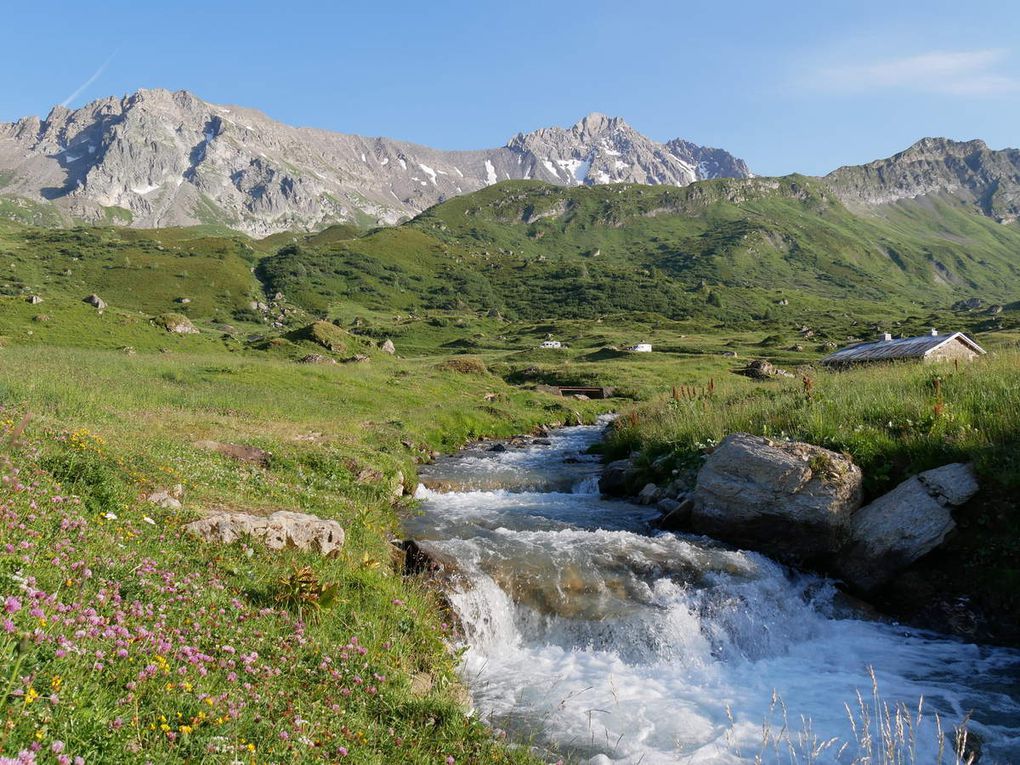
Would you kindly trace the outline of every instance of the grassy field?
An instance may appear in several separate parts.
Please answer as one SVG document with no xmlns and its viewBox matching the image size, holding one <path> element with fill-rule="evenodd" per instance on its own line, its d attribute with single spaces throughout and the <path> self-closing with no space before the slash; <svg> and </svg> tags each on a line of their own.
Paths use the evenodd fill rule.
<svg viewBox="0 0 1020 765">
<path fill-rule="evenodd" d="M 309 365 L 219 350 L 165 353 L 14 345 L 4 349 L 0 378 L 4 451 L 0 502 L 0 577 L 8 597 L 0 651 L 10 694 L 0 751 L 13 754 L 37 745 L 91 762 L 243 761 L 445 762 L 506 762 L 528 760 L 524 750 L 509 751 L 462 711 L 441 608 L 427 588 L 396 573 L 389 540 L 400 533 L 390 498 L 399 473 L 413 489 L 414 465 L 436 449 L 449 450 L 479 435 L 509 435 L 538 425 L 595 416 L 599 406 L 519 390 L 471 365 L 458 372 L 438 360 L 406 361 L 383 356 L 358 365 Z M 293 552 L 271 554 L 256 546 L 204 547 L 180 533 L 182 524 L 213 507 L 249 510 L 296 509 L 340 520 L 349 535 L 342 555 L 335 560 Z M 192 443 L 204 439 L 261 446 L 273 454 L 267 470 L 199 450 Z M 184 484 L 184 511 L 167 511 L 143 501 L 149 491 Z M 294 572 L 304 566 L 329 595 L 328 606 L 302 601 Z M 24 432 L 9 440 L 30 413 Z"/>
</svg>

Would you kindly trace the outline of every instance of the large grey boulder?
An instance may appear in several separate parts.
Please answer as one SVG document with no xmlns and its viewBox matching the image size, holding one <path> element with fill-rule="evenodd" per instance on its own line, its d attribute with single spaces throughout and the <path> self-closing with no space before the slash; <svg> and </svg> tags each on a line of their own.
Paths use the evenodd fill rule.
<svg viewBox="0 0 1020 765">
<path fill-rule="evenodd" d="M 970 464 L 955 463 L 921 473 L 907 480 L 856 513 L 851 523 L 851 544 L 840 557 L 837 569 L 846 582 L 858 590 L 869 591 L 883 584 L 908 565 L 937 547 L 955 527 L 951 509 L 968 501 L 980 489 Z"/>
<path fill-rule="evenodd" d="M 268 516 L 258 516 L 244 513 L 226 512 L 215 513 L 183 526 L 186 532 L 208 542 L 228 544 L 246 538 L 251 538 L 261 542 L 271 550 L 281 550 L 289 547 L 300 550 L 313 551 L 325 556 L 333 555 L 342 548 L 345 538 L 345 531 L 338 522 L 319 518 L 313 515 L 288 511 L 277 511 Z"/>
<path fill-rule="evenodd" d="M 807 443 L 775 441 L 761 437 L 740 433 L 727 436 L 709 456 L 698 474 L 690 523 L 695 531 L 797 563 L 825 562 L 848 541 L 851 515 L 860 507 L 862 478 L 860 469 L 846 456 Z"/>
<path fill-rule="evenodd" d="M 107 307 L 107 303 L 94 293 L 83 298 L 83 302 L 87 303 L 97 309 L 102 310 Z"/>
</svg>

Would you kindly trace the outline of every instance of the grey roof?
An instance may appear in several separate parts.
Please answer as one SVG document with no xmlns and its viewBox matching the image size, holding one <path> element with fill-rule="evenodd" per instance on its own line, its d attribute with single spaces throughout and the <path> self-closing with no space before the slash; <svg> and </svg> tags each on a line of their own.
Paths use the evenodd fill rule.
<svg viewBox="0 0 1020 765">
<path fill-rule="evenodd" d="M 962 333 L 957 332 L 951 334 L 933 335 L 887 340 L 877 340 L 856 344 L 839 350 L 823 358 L 821 363 L 827 365 L 850 364 L 877 361 L 918 358 L 924 358 L 940 347 L 952 342 L 962 342 L 977 354 L 985 354 L 984 350 L 975 342 Z"/>
</svg>

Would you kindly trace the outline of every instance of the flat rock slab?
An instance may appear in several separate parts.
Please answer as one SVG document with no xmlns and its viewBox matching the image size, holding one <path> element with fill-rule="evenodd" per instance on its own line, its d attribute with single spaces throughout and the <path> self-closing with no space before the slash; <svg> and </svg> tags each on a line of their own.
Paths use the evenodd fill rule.
<svg viewBox="0 0 1020 765">
<path fill-rule="evenodd" d="M 322 519 L 313 515 L 288 511 L 278 511 L 266 516 L 258 516 L 244 513 L 226 512 L 215 513 L 183 526 L 186 532 L 207 542 L 229 544 L 242 539 L 249 538 L 259 541 L 272 550 L 282 550 L 288 548 L 316 552 L 324 556 L 336 555 L 343 546 L 345 539 L 344 528 L 336 521 Z"/>
</svg>

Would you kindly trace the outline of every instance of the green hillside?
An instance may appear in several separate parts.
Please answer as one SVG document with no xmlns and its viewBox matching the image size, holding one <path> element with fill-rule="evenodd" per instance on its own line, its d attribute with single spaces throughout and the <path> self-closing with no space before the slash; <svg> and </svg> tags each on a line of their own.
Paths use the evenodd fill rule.
<svg viewBox="0 0 1020 765">
<path fill-rule="evenodd" d="M 621 311 L 649 311 L 671 319 L 702 317 L 720 321 L 803 320 L 831 309 L 833 298 L 851 315 L 878 320 L 894 306 L 897 312 L 943 309 L 962 298 L 978 295 L 990 302 L 1008 303 L 1018 298 L 1014 285 L 1020 274 L 1020 227 L 1000 225 L 949 199 L 896 204 L 869 218 L 851 213 L 816 180 L 794 176 L 782 179 L 721 180 L 698 183 L 684 189 L 619 185 L 565 189 L 537 182 L 507 182 L 440 204 L 400 228 L 379 230 L 360 237 L 310 237 L 285 247 L 261 263 L 258 271 L 265 282 L 313 312 L 342 315 L 353 304 L 366 311 L 494 310 L 509 318 L 588 318 Z"/>
</svg>

